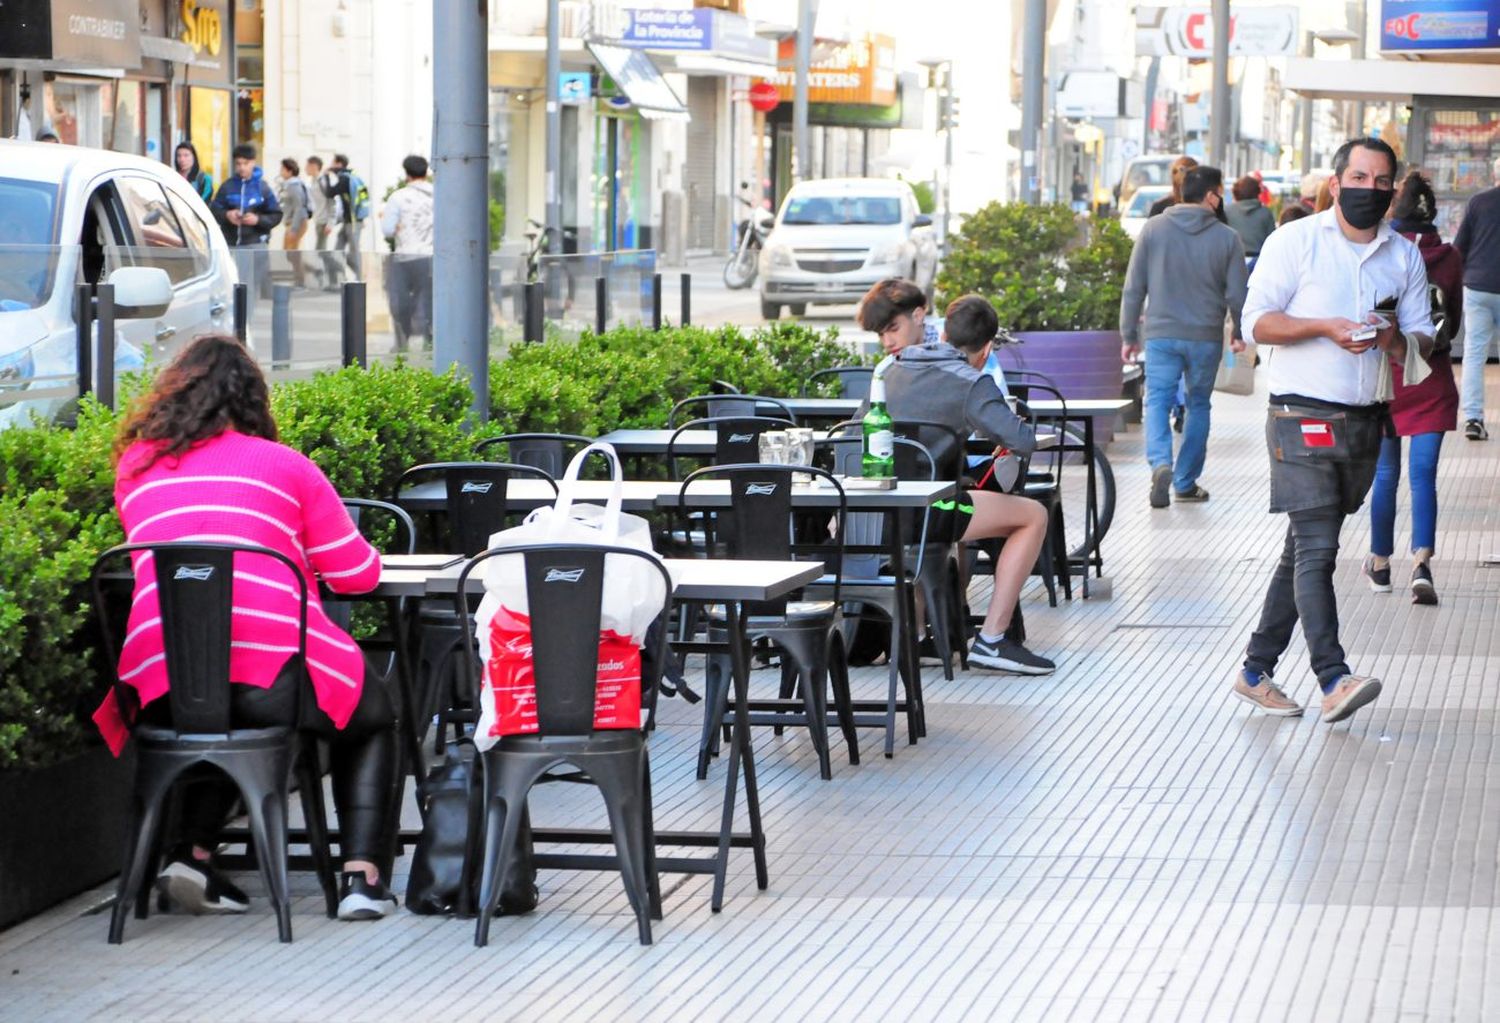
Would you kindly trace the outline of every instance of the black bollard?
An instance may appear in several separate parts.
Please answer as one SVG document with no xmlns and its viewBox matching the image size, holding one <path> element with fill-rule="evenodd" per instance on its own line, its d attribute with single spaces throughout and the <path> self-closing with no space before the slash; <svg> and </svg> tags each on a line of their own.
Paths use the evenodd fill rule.
<svg viewBox="0 0 1500 1023">
<path fill-rule="evenodd" d="M 544 304 L 543 285 L 539 282 L 529 282 L 525 287 L 523 309 L 523 334 L 525 342 L 538 343 L 544 341 Z"/>
<path fill-rule="evenodd" d="M 233 303 L 233 326 L 234 336 L 243 344 L 247 341 L 248 333 L 249 297 L 248 284 L 238 283 L 234 286 Z"/>
<path fill-rule="evenodd" d="M 98 340 L 96 365 L 98 377 L 96 397 L 105 407 L 113 409 L 115 401 L 115 348 L 114 325 L 115 319 L 114 286 L 106 283 L 97 285 L 95 292 L 95 310 Z"/>
<path fill-rule="evenodd" d="M 658 272 L 653 274 L 652 295 L 652 331 L 660 331 L 662 327 L 662 293 L 663 275 Z"/>
<path fill-rule="evenodd" d="M 680 277 L 680 291 L 681 307 L 680 326 L 687 326 L 691 324 L 691 273 L 683 272 Z"/>
<path fill-rule="evenodd" d="M 292 356 L 291 327 L 291 300 L 292 286 L 285 284 L 273 285 L 271 330 L 272 366 L 273 371 L 289 369 Z"/>
<path fill-rule="evenodd" d="M 342 327 L 342 362 L 343 366 L 358 365 L 362 368 L 367 367 L 366 321 L 366 284 L 360 280 L 344 283 L 341 297 Z"/>
<path fill-rule="evenodd" d="M 93 390 L 92 358 L 93 352 L 92 333 L 93 311 L 93 286 L 87 283 L 78 283 L 75 292 L 76 346 L 77 388 L 79 399 Z"/>
<path fill-rule="evenodd" d="M 601 335 L 606 332 L 608 319 L 607 312 L 608 290 L 607 277 L 600 275 L 595 278 L 595 299 L 596 303 L 595 330 L 596 335 Z"/>
</svg>

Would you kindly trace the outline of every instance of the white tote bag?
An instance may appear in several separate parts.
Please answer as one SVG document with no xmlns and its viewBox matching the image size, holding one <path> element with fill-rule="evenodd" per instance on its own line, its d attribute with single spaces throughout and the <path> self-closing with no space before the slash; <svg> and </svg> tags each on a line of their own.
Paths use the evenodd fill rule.
<svg viewBox="0 0 1500 1023">
<path fill-rule="evenodd" d="M 632 548 L 655 557 L 648 523 L 638 516 L 622 513 L 623 481 L 619 459 L 611 445 L 595 443 L 580 451 L 571 461 L 559 483 L 559 495 L 554 505 L 537 508 L 518 526 L 494 533 L 488 541 L 491 547 L 513 544 L 561 543 Z M 638 558 L 625 555 L 607 555 L 602 587 L 600 631 L 628 636 L 637 647 L 644 645 L 647 631 L 669 597 L 661 573 Z M 485 564 L 485 594 L 476 612 L 476 628 L 481 664 L 489 664 L 491 624 L 500 607 L 530 618 L 522 556 L 518 554 L 496 556 Z M 583 461 L 594 452 L 604 453 L 612 465 L 612 486 L 605 506 L 575 504 L 575 491 Z M 489 736 L 496 714 L 492 689 L 487 683 L 481 687 L 481 715 L 475 743 L 483 750 L 496 741 Z"/>
</svg>

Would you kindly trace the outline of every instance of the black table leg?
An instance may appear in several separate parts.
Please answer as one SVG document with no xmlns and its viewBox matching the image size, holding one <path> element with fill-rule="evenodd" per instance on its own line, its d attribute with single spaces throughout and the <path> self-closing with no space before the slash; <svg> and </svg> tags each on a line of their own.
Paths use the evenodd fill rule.
<svg viewBox="0 0 1500 1023">
<path fill-rule="evenodd" d="M 735 698 L 735 713 L 728 759 L 725 798 L 714 874 L 715 878 L 711 906 L 712 911 L 719 912 L 722 907 L 733 828 L 738 774 L 743 761 L 747 806 L 758 887 L 763 890 L 769 885 L 764 836 L 761 824 L 750 734 L 748 699 L 749 663 L 748 643 L 743 631 L 740 604 L 732 601 L 726 603 L 726 625 Z"/>
</svg>

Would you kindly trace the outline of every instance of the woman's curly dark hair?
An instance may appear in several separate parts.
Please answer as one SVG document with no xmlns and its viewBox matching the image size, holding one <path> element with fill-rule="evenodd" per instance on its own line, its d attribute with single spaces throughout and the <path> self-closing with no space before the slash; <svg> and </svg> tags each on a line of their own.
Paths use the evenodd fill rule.
<svg viewBox="0 0 1500 1023">
<path fill-rule="evenodd" d="M 264 376 L 245 346 L 231 335 L 211 334 L 194 339 L 158 376 L 150 392 L 138 399 L 120 430 L 114 447 L 115 462 L 136 441 L 157 442 L 152 456 L 135 470 L 138 474 L 165 456 L 179 456 L 195 445 L 232 428 L 244 434 L 276 441 L 279 435 L 270 409 L 269 390 Z"/>
<path fill-rule="evenodd" d="M 1432 222 L 1436 215 L 1436 196 L 1428 179 L 1414 168 L 1408 174 L 1399 187 L 1393 203 L 1392 214 L 1394 219 L 1402 222 L 1428 224 Z"/>
</svg>

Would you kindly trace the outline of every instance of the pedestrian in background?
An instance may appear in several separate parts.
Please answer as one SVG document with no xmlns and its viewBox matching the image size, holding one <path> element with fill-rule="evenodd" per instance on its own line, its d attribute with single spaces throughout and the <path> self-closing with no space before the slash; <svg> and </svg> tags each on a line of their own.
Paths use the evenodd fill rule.
<svg viewBox="0 0 1500 1023">
<path fill-rule="evenodd" d="M 1427 605 L 1439 603 L 1429 562 L 1435 551 L 1437 511 L 1436 475 L 1444 433 L 1456 429 L 1460 398 L 1452 370 L 1451 341 L 1461 322 L 1463 262 L 1456 248 L 1442 241 L 1434 225 L 1436 198 L 1430 183 L 1416 170 L 1410 171 L 1394 201 L 1391 228 L 1416 243 L 1424 259 L 1429 285 L 1435 289 L 1442 320 L 1428 364 L 1432 374 L 1419 384 L 1406 386 L 1400 367 L 1393 367 L 1395 391 L 1391 406 L 1396 436 L 1387 436 L 1382 442 L 1371 499 L 1371 547 L 1364 569 L 1373 591 L 1384 593 L 1392 591 L 1390 559 L 1394 550 L 1394 525 L 1401 470 L 1402 437 L 1409 438 L 1408 471 L 1412 505 L 1411 548 L 1413 563 L 1410 585 L 1413 603 Z"/>
<path fill-rule="evenodd" d="M 1333 178 L 1325 177 L 1318 186 L 1314 201 L 1313 208 L 1313 213 L 1321 213 L 1331 208 L 1334 201 L 1332 186 Z"/>
<path fill-rule="evenodd" d="M 184 140 L 177 145 L 174 152 L 174 158 L 178 172 L 182 175 L 206 203 L 212 202 L 214 194 L 214 183 L 211 175 L 201 168 L 198 155 L 194 146 L 190 141 Z"/>
<path fill-rule="evenodd" d="M 1333 578 L 1343 520 L 1360 508 L 1374 478 L 1382 440 L 1389 427 L 1393 364 L 1401 364 L 1411 385 L 1426 379 L 1434 335 L 1424 261 L 1416 247 L 1383 221 L 1393 196 L 1398 163 L 1390 145 L 1374 137 L 1346 141 L 1334 155 L 1333 209 L 1280 228 L 1268 238 L 1250 284 L 1243 317 L 1244 335 L 1266 350 L 1270 399 L 1266 428 L 1270 475 L 1270 512 L 1288 515 L 1287 534 L 1241 667 L 1233 673 L 1232 692 L 1266 713 L 1278 716 L 1299 716 L 1304 709 L 1270 680 L 1299 622 L 1322 695 L 1322 722 L 1342 721 L 1380 695 L 1380 679 L 1352 674 L 1341 644 Z"/>
<path fill-rule="evenodd" d="M 1463 314 L 1465 337 L 1462 365 L 1462 411 L 1466 439 L 1474 441 L 1488 440 L 1488 434 L 1484 422 L 1484 369 L 1491 344 L 1500 325 L 1500 187 L 1493 187 L 1471 197 L 1453 243 L 1463 261 Z M 1500 158 L 1492 166 L 1493 180 L 1500 186 Z"/>
<path fill-rule="evenodd" d="M 1190 156 L 1180 156 L 1172 163 L 1170 169 L 1170 175 L 1171 189 L 1169 194 L 1153 203 L 1148 213 L 1148 218 L 1156 216 L 1172 206 L 1182 202 L 1182 187 L 1184 175 L 1190 170 L 1198 166 L 1198 161 Z"/>
<path fill-rule="evenodd" d="M 1074 212 L 1080 214 L 1088 212 L 1089 208 L 1089 188 L 1081 172 L 1075 171 L 1071 187 L 1071 204 Z"/>
<path fill-rule="evenodd" d="M 428 176 L 428 161 L 421 156 L 413 155 L 402 161 L 406 182 L 392 194 L 382 215 L 381 228 L 383 236 L 394 241 L 394 255 L 388 267 L 387 284 L 398 351 L 406 351 L 410 336 L 423 334 L 427 350 L 432 347 L 432 326 L 433 185 Z"/>
<path fill-rule="evenodd" d="M 295 285 L 300 288 L 305 287 L 305 273 L 300 248 L 313 212 L 309 191 L 300 176 L 300 168 L 293 158 L 284 158 L 281 162 L 280 178 L 278 182 L 278 199 L 284 212 L 283 230 L 283 250 L 288 253 L 287 257 L 294 277 Z"/>
<path fill-rule="evenodd" d="M 1260 193 L 1262 186 L 1253 176 L 1243 176 L 1235 182 L 1232 188 L 1233 202 L 1226 207 L 1225 212 L 1228 224 L 1239 234 L 1247 258 L 1253 259 L 1258 255 L 1265 240 L 1276 227 L 1276 222 L 1270 210 L 1261 202 Z"/>
<path fill-rule="evenodd" d="M 313 206 L 313 226 L 316 250 L 320 253 L 321 273 L 324 290 L 337 290 L 343 275 L 339 257 L 330 250 L 330 242 L 337 246 L 338 216 L 338 201 L 328 197 L 327 188 L 330 182 L 325 174 L 323 161 L 317 154 L 307 157 L 305 165 L 310 184 L 309 191 Z"/>
<path fill-rule="evenodd" d="M 359 237 L 363 221 L 368 212 L 369 200 L 368 190 L 351 169 L 346 155 L 336 153 L 331 159 L 328 172 L 322 178 L 325 195 L 336 202 L 338 237 L 336 248 L 342 251 L 350 278 L 360 279 Z"/>
<path fill-rule="evenodd" d="M 1311 215 L 1310 209 L 1299 202 L 1287 206 L 1282 212 L 1277 222 L 1277 228 L 1282 227 Z"/>
<path fill-rule="evenodd" d="M 1212 390 L 1222 351 L 1226 312 L 1234 321 L 1234 351 L 1243 351 L 1239 323 L 1246 292 L 1244 249 L 1236 232 L 1218 221 L 1216 209 L 1223 203 L 1223 174 L 1213 167 L 1193 167 L 1183 176 L 1182 202 L 1147 221 L 1133 249 L 1126 276 L 1120 311 L 1123 362 L 1129 363 L 1140 353 L 1144 334 L 1146 398 L 1145 409 L 1146 454 L 1152 469 L 1150 503 L 1153 508 L 1166 508 L 1171 497 L 1180 502 L 1204 502 L 1210 495 L 1197 481 L 1204 468 L 1209 431 Z M 1181 445 L 1174 466 L 1172 429 L 1169 418 L 1179 379 L 1186 380 L 1186 410 Z"/>
<path fill-rule="evenodd" d="M 212 209 L 229 245 L 236 250 L 236 261 L 241 283 L 246 284 L 251 308 L 260 292 L 269 288 L 268 235 L 281 221 L 283 213 L 273 189 L 264 179 L 262 170 L 256 163 L 256 151 L 253 145 L 242 143 L 232 149 L 234 174 L 221 185 L 212 203 Z"/>
</svg>

